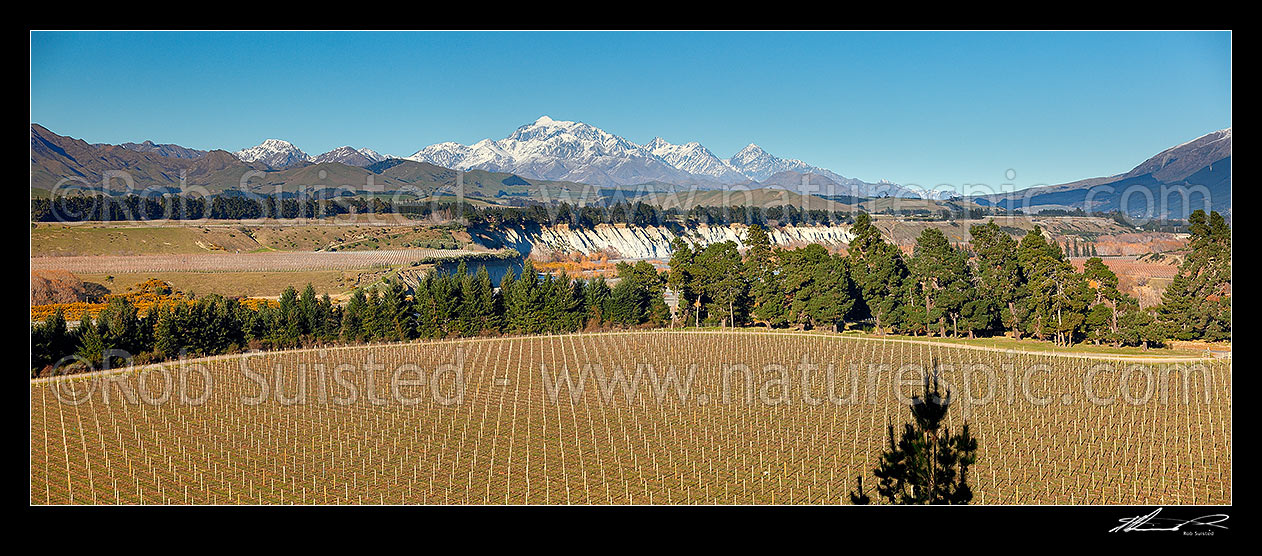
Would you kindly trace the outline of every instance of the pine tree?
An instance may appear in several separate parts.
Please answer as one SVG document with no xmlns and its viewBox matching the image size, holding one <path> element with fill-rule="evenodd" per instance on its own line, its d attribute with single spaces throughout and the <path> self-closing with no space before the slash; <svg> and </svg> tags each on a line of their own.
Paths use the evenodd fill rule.
<svg viewBox="0 0 1262 556">
<path fill-rule="evenodd" d="M 311 335 L 315 335 L 320 327 L 320 323 L 321 317 L 318 309 L 318 300 L 313 285 L 309 282 L 298 299 L 298 311 L 302 332 L 304 334 Z"/>
<path fill-rule="evenodd" d="M 301 313 L 296 289 L 289 285 L 282 293 L 279 300 L 279 308 L 280 324 L 279 337 L 275 338 L 282 347 L 293 347 L 300 344 L 305 321 Z"/>
<path fill-rule="evenodd" d="M 437 305 L 433 296 L 435 289 L 436 272 L 430 272 L 423 276 L 419 281 L 413 293 L 412 304 L 416 314 L 415 321 L 416 335 L 421 338 L 439 338 L 444 335 L 438 323 Z"/>
<path fill-rule="evenodd" d="M 735 242 L 728 241 L 709 244 L 696 257 L 694 275 L 700 279 L 699 290 L 703 291 L 704 307 L 707 316 L 713 316 L 717 322 L 730 327 L 742 323 L 747 312 L 748 300 L 748 286 L 743 272 L 743 262 Z M 650 288 L 654 278 L 645 277 L 640 280 Z M 651 268 L 644 271 L 656 274 Z"/>
<path fill-rule="evenodd" d="M 323 341 L 332 341 L 337 337 L 340 326 L 340 313 L 339 308 L 334 306 L 329 295 L 326 293 L 321 297 L 318 309 L 318 337 Z"/>
<path fill-rule="evenodd" d="M 585 305 L 589 314 L 588 319 L 598 324 L 610 320 L 609 311 L 609 302 L 612 292 L 607 282 L 604 277 L 598 276 L 590 281 L 584 289 Z"/>
<path fill-rule="evenodd" d="M 370 341 L 380 341 L 388 338 L 390 326 L 390 316 L 377 289 L 372 289 L 366 298 L 364 326 L 364 339 Z"/>
<path fill-rule="evenodd" d="M 699 326 L 700 320 L 700 293 L 695 286 L 696 276 L 696 270 L 694 266 L 695 253 L 689 244 L 681 238 L 676 238 L 672 243 L 672 252 L 667 280 L 668 287 L 677 294 L 677 318 L 686 326 L 690 324 Z"/>
<path fill-rule="evenodd" d="M 847 315 L 851 313 L 856 301 L 853 284 L 850 279 L 846 259 L 829 254 L 822 245 L 812 244 L 803 248 L 781 251 L 783 266 L 780 273 L 780 280 L 785 298 L 783 313 L 786 322 L 799 326 L 822 327 L 837 331 L 841 328 Z"/>
<path fill-rule="evenodd" d="M 515 313 L 517 305 L 516 296 L 518 279 L 516 274 L 510 270 L 501 281 L 499 288 L 499 302 L 501 309 L 501 330 L 506 333 L 516 333 L 520 331 L 516 328 L 517 320 Z"/>
<path fill-rule="evenodd" d="M 106 342 L 106 331 L 103 327 L 103 322 L 99 320 L 94 323 L 90 316 L 84 315 L 80 321 L 80 341 L 76 355 L 94 368 L 101 368 L 106 352 L 109 348 Z"/>
<path fill-rule="evenodd" d="M 890 329 L 897 329 L 901 324 L 899 317 L 902 299 L 898 294 L 904 290 L 903 283 L 908 273 L 906 265 L 897 246 L 883 240 L 878 229 L 873 225 L 869 214 L 860 212 L 851 231 L 856 237 L 851 241 L 849 254 L 852 278 L 861 294 L 862 310 L 875 321 L 875 329 L 879 335 Z"/>
<path fill-rule="evenodd" d="M 1083 276 L 1092 292 L 1091 305 L 1084 323 L 1088 337 L 1097 343 L 1104 342 L 1116 344 L 1120 342 L 1120 306 L 1127 304 L 1126 296 L 1118 288 L 1119 281 L 1117 276 L 1099 257 L 1091 257 L 1084 264 Z"/>
<path fill-rule="evenodd" d="M 1026 299 L 1028 291 L 1027 283 L 1016 254 L 1019 243 L 992 221 L 984 225 L 975 225 L 970 228 L 972 250 L 977 254 L 977 297 L 990 300 L 973 306 L 976 311 L 987 311 L 991 305 L 998 307 L 1002 325 L 1005 329 L 1013 331 L 1014 336 L 1019 340 L 1025 328 L 1025 319 L 1028 313 Z"/>
<path fill-rule="evenodd" d="M 1213 341 L 1229 339 L 1231 335 L 1231 231 L 1220 214 L 1213 210 L 1207 218 L 1203 210 L 1196 210 L 1189 217 L 1189 230 L 1191 234 L 1187 255 L 1176 276 L 1163 295 L 1162 303 L 1157 312 L 1158 318 L 1171 337 L 1181 340 L 1205 339 Z"/>
<path fill-rule="evenodd" d="M 904 424 L 901 436 L 896 439 L 894 425 L 888 425 L 888 448 L 882 453 L 874 474 L 879 482 L 877 494 L 889 504 L 968 504 L 974 495 L 968 483 L 968 470 L 977 460 L 978 442 L 971 436 L 967 422 L 963 424 L 961 432 L 953 435 L 943 423 L 952 400 L 950 390 L 944 398 L 940 393 L 935 360 L 930 391 L 930 376 L 927 372 L 924 381 L 924 395 L 912 397 L 912 423 Z M 857 481 L 858 491 L 850 494 L 851 503 L 866 504 L 871 500 L 863 491 L 861 476 Z"/>
<path fill-rule="evenodd" d="M 1089 305 L 1091 294 L 1084 277 L 1076 272 L 1055 242 L 1048 243 L 1037 225 L 1021 241 L 1017 250 L 1017 258 L 1027 279 L 1030 329 L 1037 337 L 1044 338 L 1050 335 L 1058 345 L 1070 345 L 1083 324 Z"/>
<path fill-rule="evenodd" d="M 459 304 L 452 323 L 453 332 L 462 336 L 473 336 L 480 332 L 483 320 L 477 305 L 479 301 L 474 294 L 474 277 L 468 272 L 466 262 L 461 260 L 454 275 Z"/>
<path fill-rule="evenodd" d="M 382 338 L 391 341 L 401 341 L 413 339 L 415 333 L 412 304 L 407 297 L 405 287 L 398 281 L 391 280 L 386 282 L 385 292 L 382 298 L 381 303 L 383 334 Z"/>
<path fill-rule="evenodd" d="M 781 326 L 786 323 L 785 295 L 781 278 L 777 272 L 780 267 L 780 262 L 772 248 L 770 239 L 763 227 L 756 224 L 750 227 L 746 241 L 748 246 L 744 271 L 749 280 L 752 303 L 751 313 L 754 319 L 772 327 Z"/>
<path fill-rule="evenodd" d="M 53 314 L 48 316 L 43 323 L 35 325 L 32 329 L 32 378 L 36 377 L 46 366 L 54 364 L 67 355 L 73 353 L 75 340 L 74 335 L 68 331 L 68 327 L 62 310 L 59 306 Z"/>
<path fill-rule="evenodd" d="M 966 303 L 974 295 L 970 270 L 964 253 L 951 247 L 945 235 L 936 228 L 926 228 L 917 240 L 916 246 L 909 264 L 910 274 L 909 285 L 915 290 L 909 304 L 917 303 L 917 313 L 922 319 L 919 323 L 925 332 L 931 334 L 935 327 L 943 337 L 947 332 L 947 323 L 950 322 L 953 335 L 958 335 L 959 323 Z"/>
<path fill-rule="evenodd" d="M 344 311 L 341 326 L 341 336 L 344 342 L 358 342 L 365 339 L 365 323 L 368 311 L 367 300 L 364 290 L 357 288 L 353 293 Z"/>
<path fill-rule="evenodd" d="M 520 278 L 514 282 L 511 297 L 506 299 L 509 324 L 514 332 L 529 334 L 540 334 L 546 329 L 541 281 L 531 261 L 526 261 Z"/>
<path fill-rule="evenodd" d="M 472 281 L 470 295 L 471 301 L 468 305 L 475 315 L 473 320 L 478 331 L 498 331 L 500 327 L 498 320 L 499 316 L 495 301 L 494 287 L 485 265 L 481 265 L 476 272 Z"/>
</svg>

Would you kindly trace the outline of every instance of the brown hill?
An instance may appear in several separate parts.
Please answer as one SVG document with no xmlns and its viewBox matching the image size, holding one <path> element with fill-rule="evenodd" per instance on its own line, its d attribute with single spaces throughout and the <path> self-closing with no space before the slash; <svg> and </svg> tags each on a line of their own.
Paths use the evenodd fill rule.
<svg viewBox="0 0 1262 556">
<path fill-rule="evenodd" d="M 82 140 L 59 135 L 37 124 L 31 124 L 31 185 L 33 193 L 69 189 L 125 193 L 156 189 L 174 191 L 198 190 L 213 194 L 229 190 L 242 190 L 265 194 L 292 193 L 301 189 L 312 190 L 335 188 L 354 193 L 387 193 L 406 191 L 422 197 L 433 194 L 455 195 L 459 186 L 463 186 L 465 196 L 492 200 L 505 193 L 534 199 L 554 198 L 559 193 L 584 190 L 590 187 L 581 184 L 543 180 L 526 180 L 511 174 L 478 170 L 463 173 L 422 162 L 392 159 L 361 167 L 338 162 L 308 163 L 282 170 L 272 169 L 262 164 L 243 162 L 227 151 L 213 150 L 195 158 L 183 156 L 162 156 L 161 152 L 188 154 L 172 145 L 160 145 L 167 148 L 141 150 L 106 144 L 90 144 Z"/>
<path fill-rule="evenodd" d="M 194 159 L 162 156 L 154 152 L 138 151 L 114 145 L 93 145 L 79 139 L 58 135 L 37 124 L 31 124 L 31 188 L 49 190 L 64 188 L 103 190 L 114 192 L 155 188 L 181 188 L 182 184 L 203 186 L 217 190 L 222 190 L 221 175 L 226 169 L 239 176 L 251 171 L 258 171 L 266 168 L 244 163 L 226 151 L 216 150 Z"/>
<path fill-rule="evenodd" d="M 1137 217 L 1186 218 L 1189 212 L 1207 205 L 1231 218 L 1231 128 L 1226 128 L 1167 149 L 1149 158 L 1125 173 L 1111 176 L 1086 179 L 1063 184 L 1038 187 L 1012 192 L 971 197 L 977 204 L 1024 210 L 1033 214 L 1043 208 L 1077 208 L 1101 212 L 1120 210 Z M 1184 206 L 1185 194 L 1188 205 Z"/>
</svg>

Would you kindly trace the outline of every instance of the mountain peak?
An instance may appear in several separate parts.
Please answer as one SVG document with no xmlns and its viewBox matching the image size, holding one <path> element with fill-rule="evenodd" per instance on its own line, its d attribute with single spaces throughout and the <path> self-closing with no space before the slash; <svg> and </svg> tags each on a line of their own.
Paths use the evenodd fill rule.
<svg viewBox="0 0 1262 556">
<path fill-rule="evenodd" d="M 349 145 L 337 148 L 322 154 L 311 160 L 315 163 L 338 162 L 352 166 L 364 167 L 388 158 L 366 148 L 357 149 Z"/>
<path fill-rule="evenodd" d="M 288 141 L 280 139 L 267 139 L 261 143 L 260 146 L 274 148 L 280 147 L 287 148 L 296 148 L 295 145 Z"/>
<path fill-rule="evenodd" d="M 234 153 L 239 159 L 245 162 L 261 162 L 270 167 L 280 169 L 291 167 L 312 160 L 310 156 L 288 141 L 277 139 L 268 139 L 256 146 L 241 150 Z"/>
<path fill-rule="evenodd" d="M 1231 127 L 1209 133 L 1167 149 L 1148 159 L 1124 175 L 1130 177 L 1146 174 L 1152 174 L 1154 178 L 1164 181 L 1175 181 L 1186 178 L 1212 163 L 1231 156 L 1232 147 Z"/>
<path fill-rule="evenodd" d="M 587 123 L 579 121 L 559 121 L 545 115 L 533 122 L 519 127 L 502 140 L 485 139 L 469 145 L 449 142 L 426 146 L 406 159 L 462 170 L 476 169 L 517 174 L 525 178 L 574 181 L 597 185 L 633 185 L 657 181 L 679 185 L 728 185 L 762 180 L 780 171 L 813 172 L 832 181 L 862 188 L 869 185 L 793 159 L 779 159 L 752 142 L 729 160 L 720 159 L 698 141 L 676 145 L 657 135 L 647 144 L 641 145 Z"/>
</svg>

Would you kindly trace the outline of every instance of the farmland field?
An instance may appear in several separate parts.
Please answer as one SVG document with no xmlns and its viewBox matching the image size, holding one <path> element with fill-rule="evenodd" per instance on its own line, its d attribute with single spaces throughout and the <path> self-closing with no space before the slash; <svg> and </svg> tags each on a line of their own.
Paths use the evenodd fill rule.
<svg viewBox="0 0 1262 556">
<path fill-rule="evenodd" d="M 1178 260 L 1167 259 L 1162 261 L 1144 260 L 1140 257 L 1128 256 L 1102 257 L 1106 266 L 1118 276 L 1118 286 L 1121 291 L 1136 298 L 1142 307 L 1152 307 L 1160 304 L 1163 293 L 1173 280 L 1179 269 Z M 1069 258 L 1076 270 L 1081 271 L 1087 259 L 1083 257 Z"/>
<path fill-rule="evenodd" d="M 1151 262 L 1143 261 L 1131 256 L 1101 258 L 1108 268 L 1120 276 L 1139 277 L 1154 279 L 1173 280 L 1179 268 L 1177 264 L 1158 262 Z M 1076 270 L 1081 270 L 1085 264 L 1087 257 L 1076 257 L 1070 259 Z"/>
<path fill-rule="evenodd" d="M 260 251 L 383 250 L 415 248 L 452 248 L 469 245 L 470 239 L 463 230 L 452 230 L 421 221 L 411 221 L 381 216 L 376 223 L 348 219 L 329 219 L 299 223 L 265 220 L 244 223 L 219 221 L 162 222 L 154 221 L 137 223 L 125 222 L 37 223 L 31 230 L 31 256 L 154 255 L 168 254 L 247 253 Z"/>
<path fill-rule="evenodd" d="M 312 284 L 318 294 L 328 293 L 336 297 L 388 271 L 380 269 L 355 269 L 277 272 L 239 272 L 235 273 L 217 272 L 154 272 L 127 274 L 105 273 L 78 275 L 83 281 L 104 284 L 113 292 L 123 292 L 132 287 L 151 279 L 157 279 L 169 283 L 175 289 L 200 295 L 217 294 L 230 297 L 237 296 L 278 297 L 289 286 L 300 292 L 308 284 Z"/>
<path fill-rule="evenodd" d="M 752 332 L 647 331 L 425 342 L 237 355 L 100 374 L 31 381 L 31 502 L 35 504 L 325 504 L 844 504 L 858 474 L 870 485 L 877 455 L 886 442 L 886 425 L 906 422 L 910 414 L 898 397 L 919 392 L 920 367 L 936 362 L 954 395 L 947 425 L 954 430 L 966 421 L 981 447 L 969 479 L 980 504 L 1231 504 L 1231 360 L 1082 357 L 832 335 Z"/>
<path fill-rule="evenodd" d="M 476 253 L 472 251 L 449 249 L 406 249 L 398 250 L 319 252 L 271 252 L 236 254 L 197 254 L 38 257 L 31 257 L 31 270 L 64 270 L 74 273 L 141 273 L 164 272 L 262 272 L 360 269 L 402 265 L 437 258 L 455 258 Z"/>
</svg>

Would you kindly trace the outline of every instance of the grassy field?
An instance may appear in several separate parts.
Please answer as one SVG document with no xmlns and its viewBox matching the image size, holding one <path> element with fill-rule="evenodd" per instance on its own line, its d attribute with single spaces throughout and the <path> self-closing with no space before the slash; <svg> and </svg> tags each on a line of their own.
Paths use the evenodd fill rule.
<svg viewBox="0 0 1262 556">
<path fill-rule="evenodd" d="M 464 230 L 447 226 L 434 226 L 415 223 L 404 225 L 388 222 L 384 226 L 343 220 L 330 220 L 324 223 L 292 225 L 208 222 L 203 224 L 141 225 L 105 223 L 61 224 L 40 224 L 31 229 L 31 253 L 32 257 L 51 256 L 74 256 L 227 253 L 246 253 L 272 251 L 363 250 L 389 250 L 415 248 L 467 248 L 472 240 Z"/>
<path fill-rule="evenodd" d="M 1118 364 L 1109 360 L 847 336 L 758 332 L 648 331 L 598 334 L 501 338 L 320 349 L 213 358 L 185 366 L 187 380 L 178 379 L 179 365 L 31 381 L 31 502 L 37 504 L 306 504 L 844 504 L 857 475 L 870 478 L 889 423 L 907 422 L 906 396 L 919 390 L 920 368 L 936 363 L 954 396 L 946 425 L 955 430 L 966 422 L 981 446 L 969 479 L 979 504 L 1231 504 L 1231 361 L 1174 359 Z M 164 367 L 186 398 L 160 399 Z M 128 384 L 141 394 L 131 402 L 118 393 Z"/>
<path fill-rule="evenodd" d="M 229 227 L 110 227 L 91 225 L 40 224 L 31 230 L 31 256 L 74 256 L 203 253 L 219 251 L 232 252 L 247 252 L 261 247 L 258 243 L 237 229 Z"/>
<path fill-rule="evenodd" d="M 395 214 L 373 219 L 345 217 L 297 224 L 267 220 L 247 223 L 230 223 L 215 221 L 181 222 L 38 224 L 31 229 L 31 269 L 58 269 L 71 271 L 87 282 L 97 283 L 116 293 L 152 278 L 168 281 L 178 290 L 206 295 L 274 297 L 290 286 L 300 290 L 310 282 L 318 293 L 340 297 L 357 287 L 378 282 L 382 276 L 414 261 L 418 257 L 462 252 L 473 243 L 467 232 L 459 227 L 401 219 Z"/>
<path fill-rule="evenodd" d="M 86 282 L 92 282 L 104 285 L 114 294 L 153 278 L 171 283 L 175 289 L 200 296 L 214 294 L 229 296 L 276 297 L 291 286 L 300 292 L 310 282 L 318 294 L 327 293 L 334 297 L 354 289 L 358 284 L 376 282 L 376 277 L 386 271 L 370 270 L 329 270 L 311 271 L 214 273 L 198 272 L 170 272 L 127 274 L 83 274 L 79 277 Z"/>
<path fill-rule="evenodd" d="M 439 259 L 452 260 L 483 253 L 461 250 L 406 249 L 400 250 L 349 251 L 339 252 L 263 252 L 243 254 L 208 253 L 204 254 L 108 256 L 64 257 L 31 257 L 31 270 L 62 270 L 77 274 L 133 274 L 175 272 L 220 272 L 241 273 L 273 271 L 349 270 L 407 266 L 414 266 Z"/>
</svg>

